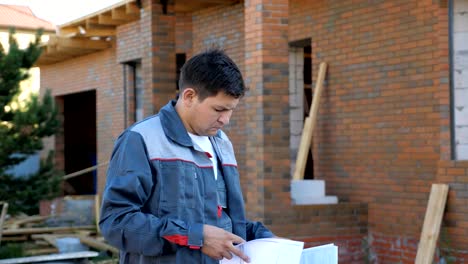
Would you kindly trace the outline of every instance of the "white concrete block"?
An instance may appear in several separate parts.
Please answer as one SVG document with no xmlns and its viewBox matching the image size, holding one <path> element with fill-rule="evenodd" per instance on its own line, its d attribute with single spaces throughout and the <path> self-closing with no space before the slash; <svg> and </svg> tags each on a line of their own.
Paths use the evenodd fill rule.
<svg viewBox="0 0 468 264">
<path fill-rule="evenodd" d="M 455 12 L 464 12 L 462 11 L 468 12 L 468 1 L 466 0 L 456 0 L 454 1 L 453 2 L 453 7 Z"/>
<path fill-rule="evenodd" d="M 454 85 L 456 89 L 467 88 L 468 88 L 468 69 L 456 69 L 453 71 L 454 79 Z M 455 99 L 457 99 L 457 95 L 455 95 Z"/>
<path fill-rule="evenodd" d="M 466 10 L 464 11 L 455 10 L 454 13 L 453 19 L 454 25 L 453 30 L 458 33 L 459 32 L 468 31 L 468 14 Z"/>
<path fill-rule="evenodd" d="M 461 126 L 468 125 L 468 107 L 466 106 L 455 106 L 454 112 L 455 120 L 455 126 Z"/>
<path fill-rule="evenodd" d="M 464 88 L 466 89 L 455 89 L 454 94 L 454 102 L 456 107 L 459 106 L 468 106 L 468 88 Z M 467 79 L 468 81 L 468 78 Z"/>
<path fill-rule="evenodd" d="M 290 125 L 290 129 L 291 135 L 298 136 L 300 137 L 302 134 L 303 126 L 303 122 L 302 120 L 298 121 L 294 120 L 291 120 Z"/>
<path fill-rule="evenodd" d="M 468 42 L 466 43 L 459 43 L 460 47 L 456 49 L 455 48 L 454 57 L 454 68 L 458 70 L 464 70 L 468 69 L 468 50 L 467 48 Z M 468 41 L 468 37 L 465 37 L 464 39 L 463 37 L 463 41 Z"/>
<path fill-rule="evenodd" d="M 292 198 L 301 197 L 324 197 L 325 195 L 325 181 L 323 180 L 293 180 L 291 183 L 291 196 Z"/>
<path fill-rule="evenodd" d="M 301 108 L 303 107 L 303 98 L 302 93 L 292 93 L 290 94 L 289 95 L 289 99 L 290 107 L 294 107 Z"/>
<path fill-rule="evenodd" d="M 327 204 L 337 204 L 339 199 L 335 196 L 325 196 L 321 197 L 307 196 L 302 196 L 300 197 L 292 198 L 292 203 L 296 205 L 308 205 Z"/>
<path fill-rule="evenodd" d="M 461 126 L 455 127 L 455 139 L 456 145 L 461 145 L 468 144 L 468 125 L 466 126 Z"/>
<path fill-rule="evenodd" d="M 456 154 L 457 160 L 468 160 L 468 144 L 464 144 L 466 145 L 457 145 L 456 148 Z"/>
<path fill-rule="evenodd" d="M 455 52 L 466 48 L 466 43 L 468 43 L 468 32 L 459 32 L 454 34 L 454 46 Z"/>
</svg>

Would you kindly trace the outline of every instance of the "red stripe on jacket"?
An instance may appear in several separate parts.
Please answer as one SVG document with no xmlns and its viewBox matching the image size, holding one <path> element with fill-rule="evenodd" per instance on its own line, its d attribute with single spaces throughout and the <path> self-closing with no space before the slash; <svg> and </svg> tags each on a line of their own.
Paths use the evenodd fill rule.
<svg viewBox="0 0 468 264">
<path fill-rule="evenodd" d="M 188 236 L 178 235 L 179 234 L 175 235 L 164 236 L 165 239 L 173 243 L 175 243 L 182 246 L 187 246 L 188 242 Z M 198 246 L 189 246 L 189 248 L 194 249 L 200 249 L 200 247 Z"/>
</svg>

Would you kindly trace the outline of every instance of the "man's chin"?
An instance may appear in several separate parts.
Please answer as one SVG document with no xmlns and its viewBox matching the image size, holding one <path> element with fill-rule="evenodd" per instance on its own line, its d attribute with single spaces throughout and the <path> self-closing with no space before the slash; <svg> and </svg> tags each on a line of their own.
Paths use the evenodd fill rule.
<svg viewBox="0 0 468 264">
<path fill-rule="evenodd" d="M 207 131 L 208 136 L 215 136 L 218 132 L 219 129 L 218 128 L 214 128 Z"/>
</svg>

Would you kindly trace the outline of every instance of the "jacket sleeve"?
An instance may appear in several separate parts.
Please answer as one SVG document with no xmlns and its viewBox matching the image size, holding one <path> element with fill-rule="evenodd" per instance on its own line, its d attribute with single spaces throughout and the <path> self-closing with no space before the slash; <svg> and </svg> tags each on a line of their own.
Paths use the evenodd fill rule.
<svg viewBox="0 0 468 264">
<path fill-rule="evenodd" d="M 163 249 L 171 246 L 171 243 L 198 249 L 203 245 L 203 225 L 196 223 L 186 223 L 180 220 L 163 217 L 159 218 L 154 215 L 142 210 L 154 190 L 156 183 L 155 171 L 150 162 L 142 136 L 138 132 L 126 131 L 118 139 L 114 148 L 107 173 L 107 181 L 104 191 L 99 225 L 104 238 L 112 245 L 124 251 L 149 256 L 156 256 L 164 254 Z"/>
<path fill-rule="evenodd" d="M 261 222 L 247 221 L 246 224 L 246 240 L 248 241 L 261 238 L 270 238 L 275 236 L 269 229 L 264 226 Z"/>
</svg>

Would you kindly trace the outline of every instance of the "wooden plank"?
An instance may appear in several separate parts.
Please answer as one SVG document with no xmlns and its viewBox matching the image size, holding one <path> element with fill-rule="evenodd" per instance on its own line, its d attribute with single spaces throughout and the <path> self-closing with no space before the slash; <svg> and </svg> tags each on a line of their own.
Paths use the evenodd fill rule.
<svg viewBox="0 0 468 264">
<path fill-rule="evenodd" d="M 319 107 L 320 99 L 322 93 L 323 87 L 323 83 L 325 78 L 327 66 L 326 62 L 320 63 L 318 77 L 316 83 L 314 91 L 313 99 L 309 116 L 305 118 L 304 127 L 302 133 L 298 154 L 296 160 L 295 170 L 293 176 L 293 180 L 301 180 L 304 178 L 304 174 L 307 161 L 308 154 L 311 148 L 313 135 Z"/>
<path fill-rule="evenodd" d="M 118 254 L 119 250 L 116 248 L 108 244 L 104 241 L 101 241 L 102 237 L 98 237 L 94 238 L 87 235 L 73 234 L 60 234 L 58 235 L 40 234 L 30 236 L 34 239 L 42 239 L 46 241 L 51 245 L 57 247 L 56 243 L 56 239 L 58 238 L 65 237 L 74 237 L 80 239 L 81 243 L 95 249 L 112 252 L 114 254 Z"/>
<path fill-rule="evenodd" d="M 99 225 L 100 217 L 100 205 L 101 203 L 100 196 L 101 195 L 97 194 L 95 196 L 95 203 L 94 207 L 95 211 L 95 216 L 96 228 L 97 234 L 101 234 Z"/>
<path fill-rule="evenodd" d="M 79 237 L 81 243 L 93 248 L 105 251 L 109 251 L 116 255 L 120 254 L 119 253 L 119 250 L 116 248 L 104 242 L 99 241 L 96 239 L 90 237 L 84 236 L 78 236 L 78 239 Z"/>
<path fill-rule="evenodd" d="M 91 225 L 89 226 L 82 226 L 62 227 L 48 227 L 32 228 L 12 229 L 3 230 L 3 234 L 6 235 L 11 235 L 32 234 L 36 234 L 47 233 L 71 231 L 86 229 L 95 229 L 95 225 Z"/>
<path fill-rule="evenodd" d="M 311 136 L 312 136 L 315 129 L 318 112 L 320 101 L 321 96 L 323 89 L 323 84 L 325 77 L 326 73 L 327 65 L 325 62 L 321 62 L 323 63 L 320 63 L 318 76 L 315 87 L 314 92 L 311 108 L 309 115 L 311 119 L 311 129 L 310 127 L 311 133 L 310 131 Z"/>
<path fill-rule="evenodd" d="M 71 260 L 86 259 L 91 257 L 95 257 L 99 255 L 98 252 L 90 251 L 82 251 L 78 252 L 64 253 L 56 254 L 44 255 L 29 257 L 16 258 L 4 259 L 0 260 L 0 264 L 10 264 L 31 263 L 41 263 L 49 261 Z"/>
<path fill-rule="evenodd" d="M 296 160 L 295 169 L 293 177 L 294 181 L 295 180 L 303 179 L 304 175 L 304 173 L 307 161 L 307 155 L 308 155 L 311 143 L 311 137 L 310 133 L 311 121 L 310 117 L 306 117 L 301 137 L 298 153 Z"/>
<path fill-rule="evenodd" d="M 25 250 L 25 254 L 30 256 L 41 255 L 45 254 L 58 253 L 58 249 L 57 248 L 53 248 L 49 247 L 50 248 L 43 248 L 31 249 L 27 249 Z"/>
<path fill-rule="evenodd" d="M 2 203 L 2 210 L 0 216 L 0 245 L 1 243 L 3 231 L 3 227 L 4 219 L 5 219 L 8 208 L 8 203 L 6 202 L 0 202 L 1 205 Z"/>
<path fill-rule="evenodd" d="M 8 224 L 8 228 L 11 229 L 17 229 L 21 227 L 19 226 L 29 223 L 34 223 L 46 220 L 53 216 L 47 215 L 49 216 L 32 215 L 34 216 L 29 216 L 27 217 L 14 220 Z"/>
<path fill-rule="evenodd" d="M 4 236 L 2 237 L 2 241 L 11 241 L 9 242 L 16 241 L 26 241 L 28 240 L 28 236 L 27 235 L 23 235 L 21 236 Z"/>
<path fill-rule="evenodd" d="M 44 240 L 49 244 L 56 248 L 58 248 L 56 240 L 59 236 L 51 235 L 47 234 L 43 234 L 42 233 L 41 238 Z"/>
<path fill-rule="evenodd" d="M 427 207 L 423 226 L 419 244 L 416 257 L 415 264 L 432 264 L 434 256 L 436 245 L 438 238 L 443 215 L 448 193 L 448 184 L 432 184 L 430 195 Z"/>
</svg>

